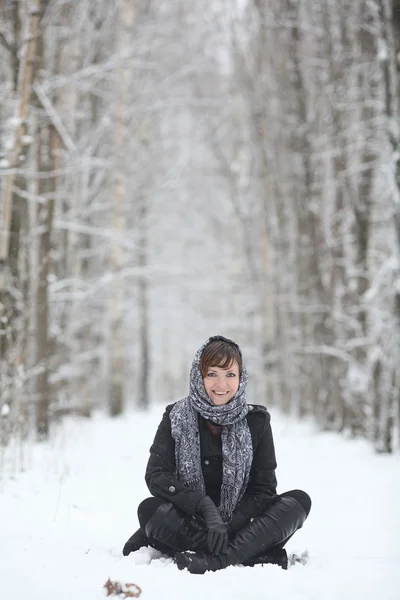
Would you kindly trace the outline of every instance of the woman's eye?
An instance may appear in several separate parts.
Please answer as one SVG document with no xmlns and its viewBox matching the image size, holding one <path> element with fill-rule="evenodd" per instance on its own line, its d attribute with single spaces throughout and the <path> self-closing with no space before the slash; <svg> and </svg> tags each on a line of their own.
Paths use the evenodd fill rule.
<svg viewBox="0 0 400 600">
<path fill-rule="evenodd" d="M 208 377 L 212 377 L 215 376 L 215 373 L 211 372 L 207 374 Z"/>
<path fill-rule="evenodd" d="M 234 373 L 228 373 L 227 376 L 230 377 L 234 377 L 237 375 Z"/>
</svg>

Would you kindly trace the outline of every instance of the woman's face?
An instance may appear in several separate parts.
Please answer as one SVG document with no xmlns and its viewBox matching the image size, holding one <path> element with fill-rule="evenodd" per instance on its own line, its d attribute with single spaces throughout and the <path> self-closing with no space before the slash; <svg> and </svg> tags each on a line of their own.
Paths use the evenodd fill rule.
<svg viewBox="0 0 400 600">
<path fill-rule="evenodd" d="M 239 372 L 239 367 L 236 361 L 229 367 L 225 369 L 217 366 L 209 368 L 203 379 L 205 390 L 214 405 L 220 406 L 229 402 L 238 390 L 240 377 Z"/>
</svg>

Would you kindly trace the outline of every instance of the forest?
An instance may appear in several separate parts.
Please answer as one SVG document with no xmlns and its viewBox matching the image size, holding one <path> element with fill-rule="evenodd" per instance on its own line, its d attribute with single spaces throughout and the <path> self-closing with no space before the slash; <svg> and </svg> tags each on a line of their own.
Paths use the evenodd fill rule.
<svg viewBox="0 0 400 600">
<path fill-rule="evenodd" d="M 44 441 L 66 413 L 89 417 L 97 410 L 108 411 L 110 418 L 132 409 L 145 411 L 153 402 L 170 402 L 187 394 L 189 359 L 209 335 L 226 334 L 241 344 L 251 380 L 249 401 L 276 407 L 295 418 L 311 418 L 320 429 L 368 439 L 377 452 L 392 453 L 400 449 L 400 0 L 214 0 L 207 2 L 146 0 L 0 0 L 0 448 L 33 437 Z"/>
</svg>

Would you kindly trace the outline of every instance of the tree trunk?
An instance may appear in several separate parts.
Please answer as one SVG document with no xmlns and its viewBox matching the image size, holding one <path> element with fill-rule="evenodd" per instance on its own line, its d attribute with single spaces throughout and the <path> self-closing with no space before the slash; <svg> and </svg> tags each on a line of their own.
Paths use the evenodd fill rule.
<svg viewBox="0 0 400 600">
<path fill-rule="evenodd" d="M 54 173 L 57 164 L 56 156 L 59 145 L 59 136 L 52 125 L 45 125 L 41 132 L 39 152 L 40 157 L 39 164 L 39 171 L 48 173 L 48 177 L 40 182 L 40 195 L 46 199 L 38 209 L 38 215 L 37 222 L 40 230 L 39 243 L 39 253 L 38 262 L 39 268 L 36 307 L 36 363 L 39 370 L 36 387 L 36 429 L 38 439 L 46 439 L 49 433 L 50 421 L 49 411 L 51 402 L 51 391 L 49 381 L 50 368 L 49 364 L 50 356 L 50 349 L 49 326 L 50 322 L 49 305 L 49 289 L 48 291 L 51 259 L 51 242 L 55 197 L 57 184 Z"/>
<path fill-rule="evenodd" d="M 127 134 L 128 124 L 128 109 L 130 98 L 131 68 L 127 57 L 127 53 L 130 46 L 135 12 L 135 8 L 130 0 L 124 0 L 119 8 L 120 14 L 120 30 L 117 34 L 120 65 L 118 71 L 118 83 L 119 87 L 118 102 L 116 109 L 115 134 L 115 151 L 116 163 L 114 169 L 114 191 L 112 195 L 112 212 L 111 216 L 114 238 L 111 253 L 111 270 L 114 276 L 110 291 L 109 317 L 110 323 L 110 370 L 109 411 L 112 416 L 118 415 L 123 411 L 124 403 L 125 358 L 124 329 L 124 285 L 122 271 L 124 264 L 124 251 L 123 240 L 125 232 L 125 221 L 127 186 L 127 160 L 128 138 Z"/>
<path fill-rule="evenodd" d="M 146 198 L 140 199 L 141 205 L 139 208 L 139 219 L 137 224 L 139 231 L 139 248 L 138 265 L 141 271 L 139 275 L 138 288 L 139 329 L 140 357 L 138 400 L 138 406 L 144 409 L 148 408 L 150 403 L 149 392 L 149 373 L 150 369 L 149 360 L 149 310 L 148 301 L 149 295 L 147 274 L 144 272 L 147 265 L 147 224 L 146 219 L 147 215 Z"/>
<path fill-rule="evenodd" d="M 59 136 L 54 127 L 45 118 L 39 126 L 37 134 L 38 145 L 37 150 L 37 170 L 42 176 L 38 182 L 38 194 L 42 199 L 42 203 L 38 205 L 37 220 L 39 231 L 38 256 L 38 278 L 36 296 L 36 367 L 38 371 L 36 382 L 36 435 L 39 440 L 44 440 L 48 438 L 50 426 L 50 416 L 51 392 L 49 380 L 50 368 L 49 363 L 51 355 L 49 333 L 50 322 L 49 307 L 49 281 L 51 257 L 51 241 L 56 190 L 57 184 L 55 173 L 58 163 Z M 43 68 L 45 61 L 45 44 L 43 31 L 37 41 L 36 65 L 37 69 Z M 41 0 L 41 15 L 45 13 L 49 0 Z"/>
<path fill-rule="evenodd" d="M 21 168 L 21 157 L 24 157 L 27 150 L 25 134 L 27 133 L 29 104 L 32 93 L 32 88 L 34 77 L 33 59 L 37 40 L 37 31 L 40 13 L 39 8 L 39 0 L 36 0 L 31 9 L 26 23 L 26 37 L 27 41 L 23 57 L 18 64 L 19 71 L 18 76 L 16 118 L 16 128 L 14 138 L 14 142 L 7 159 L 8 174 L 4 176 L 4 189 L 0 206 L 0 349 L 0 357 L 4 356 L 7 346 L 7 339 L 12 333 L 7 333 L 8 328 L 13 329 L 9 319 L 14 310 L 6 310 L 12 301 L 7 291 L 12 279 L 10 255 L 12 254 L 12 246 L 10 236 L 12 221 L 14 198 L 13 186 L 16 180 L 16 169 Z"/>
<path fill-rule="evenodd" d="M 400 261 L 400 61 L 400 0 L 384 0 L 378 3 L 378 7 L 381 24 L 382 41 L 384 46 L 381 56 L 381 64 L 383 71 L 385 110 L 387 121 L 387 133 L 392 151 L 391 193 L 393 200 L 394 227 L 396 235 L 397 247 L 397 282 L 399 281 Z M 391 393 L 385 390 L 374 396 L 374 441 L 378 449 L 388 452 L 392 451 L 394 443 L 392 438 L 396 428 L 399 436 L 398 442 L 400 446 L 400 369 L 399 365 L 400 355 L 400 297 L 399 286 L 395 284 L 393 288 L 393 320 L 396 331 L 393 335 L 393 346 L 390 350 L 391 357 L 389 362 L 392 366 Z M 381 384 L 383 366 L 379 365 L 379 369 L 375 367 L 376 379 Z M 390 367 L 385 360 L 385 370 Z"/>
</svg>

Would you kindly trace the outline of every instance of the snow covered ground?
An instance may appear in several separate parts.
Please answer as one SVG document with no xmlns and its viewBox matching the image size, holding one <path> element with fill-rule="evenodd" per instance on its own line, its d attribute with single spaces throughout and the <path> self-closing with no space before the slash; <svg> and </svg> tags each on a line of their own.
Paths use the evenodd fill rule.
<svg viewBox="0 0 400 600">
<path fill-rule="evenodd" d="M 137 527 L 136 506 L 148 494 L 144 479 L 148 450 L 164 408 L 158 405 L 148 414 L 132 414 L 113 421 L 99 415 L 90 421 L 68 419 L 60 428 L 50 443 L 29 447 L 20 458 L 28 469 L 20 474 L 9 457 L 2 457 L 9 474 L 0 480 L 0 600 L 96 600 L 104 597 L 103 586 L 107 579 L 136 583 L 142 588 L 142 599 L 189 599 L 198 600 L 220 598 L 274 600 L 400 600 L 400 456 L 375 455 L 371 448 L 363 441 L 348 441 L 331 434 L 315 432 L 311 424 L 297 424 L 272 411 L 272 423 L 278 459 L 278 492 L 300 487 L 312 495 L 313 505 L 309 518 L 302 529 L 288 543 L 288 551 L 310 550 L 310 562 L 305 566 L 297 564 L 286 572 L 275 566 L 231 567 L 223 571 L 198 576 L 178 571 L 172 561 L 147 548 L 125 557 L 121 554 L 122 545 Z"/>
</svg>

